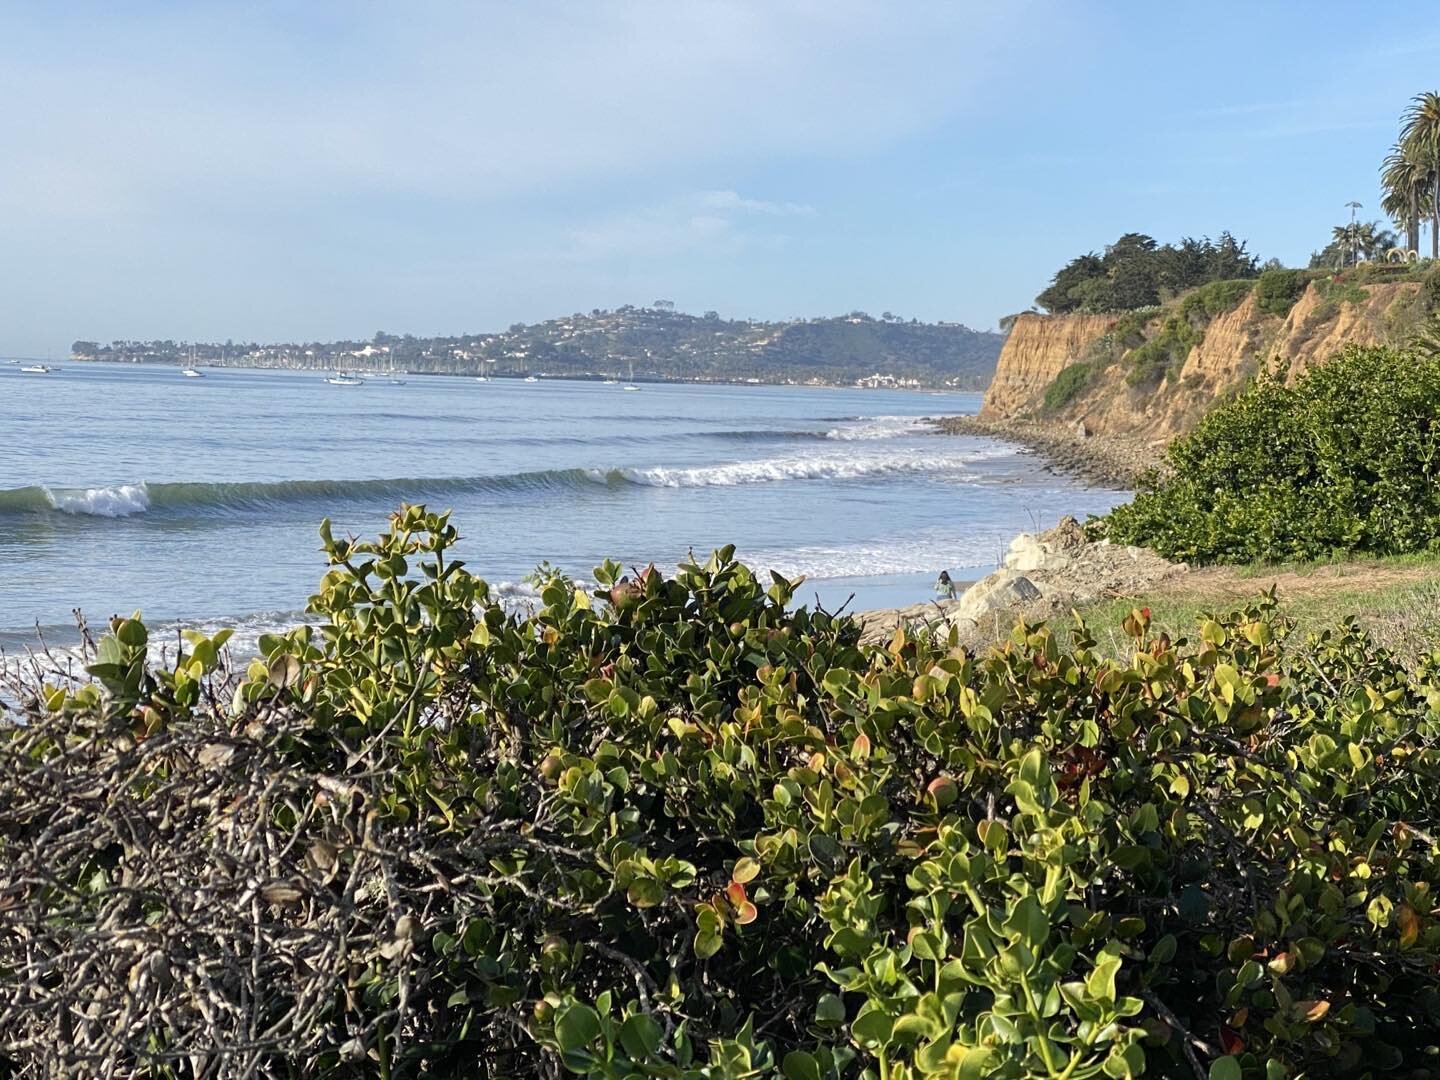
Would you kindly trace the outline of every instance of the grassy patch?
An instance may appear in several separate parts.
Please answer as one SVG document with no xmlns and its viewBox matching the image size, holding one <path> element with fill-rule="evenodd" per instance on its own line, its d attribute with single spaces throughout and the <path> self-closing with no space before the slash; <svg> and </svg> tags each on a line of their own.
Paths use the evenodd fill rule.
<svg viewBox="0 0 1440 1080">
<path fill-rule="evenodd" d="M 1047 412 L 1057 412 L 1077 396 L 1088 383 L 1091 373 L 1090 365 L 1083 362 L 1071 364 L 1061 370 L 1045 391 L 1044 400 L 1044 407 Z"/>
<path fill-rule="evenodd" d="M 1334 590 L 1318 590 L 1287 594 L 1282 587 L 1278 592 L 1281 614 L 1294 624 L 1293 632 L 1302 638 L 1336 626 L 1353 616 L 1369 631 L 1378 644 L 1407 662 L 1414 662 L 1440 646 L 1440 562 L 1431 559 L 1435 577 L 1376 586 L 1349 586 L 1338 582 Z M 1104 650 L 1115 657 L 1129 654 L 1129 640 L 1115 628 L 1133 608 L 1149 608 L 1155 631 L 1167 633 L 1175 640 L 1196 638 L 1199 624 L 1204 618 L 1241 609 L 1264 591 L 1263 577 L 1275 574 L 1275 567 L 1257 566 L 1240 575 L 1257 579 L 1254 595 L 1239 598 L 1233 591 L 1162 592 L 1096 602 L 1078 610 Z M 1056 624 L 1073 635 L 1067 619 Z M 1397 560 L 1386 565 L 1401 566 L 1416 564 Z"/>
</svg>

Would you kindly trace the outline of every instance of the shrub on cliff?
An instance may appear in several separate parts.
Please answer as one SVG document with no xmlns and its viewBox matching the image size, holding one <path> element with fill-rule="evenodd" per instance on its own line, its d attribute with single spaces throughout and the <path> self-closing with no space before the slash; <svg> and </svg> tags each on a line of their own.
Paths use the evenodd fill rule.
<svg viewBox="0 0 1440 1080">
<path fill-rule="evenodd" d="M 1261 272 L 1254 286 L 1257 307 L 1260 311 L 1283 318 L 1287 315 L 1303 291 L 1309 279 L 1305 271 L 1275 268 Z"/>
<path fill-rule="evenodd" d="M 1149 546 L 1167 557 L 1198 562 L 1307 559 L 1343 552 L 1390 554 L 1440 550 L 1440 359 L 1413 351 L 1352 347 L 1301 375 L 1291 387 L 1267 374 L 1207 414 L 1191 433 L 1171 444 L 1165 475 L 1102 521 L 1098 530 L 1118 541 Z"/>
<path fill-rule="evenodd" d="M 1255 285 L 1254 280 L 1242 279 L 1233 279 L 1212 282 L 1203 285 L 1187 295 L 1180 303 L 1179 314 L 1184 318 L 1202 323 L 1233 310 Z"/>
<path fill-rule="evenodd" d="M 1065 366 L 1045 390 L 1043 402 L 1044 409 L 1049 412 L 1057 412 L 1062 409 L 1082 391 L 1089 381 L 1092 370 L 1090 363 L 1078 362 Z"/>
<path fill-rule="evenodd" d="M 217 639 L 192 634 L 172 665 L 152 666 L 141 621 L 117 619 L 92 660 L 93 686 L 54 675 L 27 690 L 23 721 L 0 732 L 0 1053 L 27 1075 L 581 1076 L 603 1078 L 1029 1077 L 1430 1075 L 1440 1018 L 1434 838 L 1440 801 L 1440 677 L 1431 665 L 1407 673 L 1351 627 L 1297 646 L 1269 603 L 1205 621 L 1192 644 L 1152 634 L 1144 611 L 1125 618 L 1132 659 L 1105 659 L 1082 630 L 1066 648 L 1045 627 L 1018 627 L 1005 651 L 977 660 L 945 638 L 896 636 L 887 649 L 860 649 L 850 621 L 788 608 L 790 582 L 762 583 L 725 550 L 669 579 L 600 567 L 598 592 L 552 576 L 533 617 L 511 618 L 449 552 L 455 531 L 444 518 L 410 507 L 375 544 L 325 538 L 331 567 L 310 607 L 322 626 L 269 638 L 242 677 L 222 677 Z"/>
</svg>

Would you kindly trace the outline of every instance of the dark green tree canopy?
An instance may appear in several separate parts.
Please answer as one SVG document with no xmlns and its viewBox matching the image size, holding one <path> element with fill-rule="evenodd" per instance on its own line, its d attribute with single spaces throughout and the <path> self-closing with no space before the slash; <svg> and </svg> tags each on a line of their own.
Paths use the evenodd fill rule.
<svg viewBox="0 0 1440 1080">
<path fill-rule="evenodd" d="M 1157 304 L 1185 290 L 1214 281 L 1256 277 L 1259 271 L 1259 259 L 1246 251 L 1246 244 L 1225 230 L 1218 239 L 1185 237 L 1177 244 L 1159 245 L 1152 237 L 1139 233 L 1125 233 L 1099 255 L 1092 252 L 1077 257 L 1057 272 L 1048 288 L 1037 297 L 1037 303 L 1052 313 L 1130 310 Z"/>
</svg>

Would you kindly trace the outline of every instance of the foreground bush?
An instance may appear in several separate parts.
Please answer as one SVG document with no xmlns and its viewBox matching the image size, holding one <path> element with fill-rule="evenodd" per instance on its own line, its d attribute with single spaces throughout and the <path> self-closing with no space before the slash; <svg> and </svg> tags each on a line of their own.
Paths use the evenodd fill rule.
<svg viewBox="0 0 1440 1080">
<path fill-rule="evenodd" d="M 1148 546 L 1168 557 L 1199 562 L 1308 559 L 1347 551 L 1383 555 L 1440 550 L 1440 362 L 1434 355 L 1376 347 L 1352 347 L 1301 375 L 1291 387 L 1265 374 L 1234 398 L 1215 407 L 1190 434 L 1170 445 L 1165 476 L 1108 516 L 1099 530 L 1117 541 Z"/>
<path fill-rule="evenodd" d="M 787 608 L 790 583 L 762 584 L 726 550 L 670 579 L 600 567 L 598 595 L 553 577 L 533 618 L 509 618 L 447 550 L 455 536 L 447 520 L 410 508 L 376 544 L 326 539 L 332 566 L 311 606 L 323 626 L 269 639 L 241 679 L 223 678 L 217 640 L 193 636 L 175 664 L 151 667 L 142 623 L 119 619 L 97 649 L 91 686 L 50 677 L 0 743 L 0 1048 L 20 1075 L 777 1077 L 814 1078 L 1435 1075 L 1440 927 L 1435 917 L 1440 679 L 1431 664 L 1407 673 L 1350 626 L 1302 646 L 1288 641 L 1270 602 L 1203 623 L 1193 644 L 1152 636 L 1144 611 L 1125 619 L 1135 654 L 1123 664 L 1099 656 L 1082 630 L 1068 649 L 1045 627 L 1019 627 L 1005 650 L 979 660 L 942 638 L 897 636 L 887 649 L 861 649 L 850 621 Z"/>
</svg>

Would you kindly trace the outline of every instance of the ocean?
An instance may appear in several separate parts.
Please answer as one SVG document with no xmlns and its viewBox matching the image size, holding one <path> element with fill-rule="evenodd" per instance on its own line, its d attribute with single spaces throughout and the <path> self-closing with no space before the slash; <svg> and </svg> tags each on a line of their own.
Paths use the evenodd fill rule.
<svg viewBox="0 0 1440 1080">
<path fill-rule="evenodd" d="M 45 376 L 0 364 L 0 648 L 13 652 L 36 640 L 36 627 L 57 645 L 73 641 L 75 608 L 96 625 L 112 614 L 140 611 L 161 634 L 185 627 L 235 626 L 240 648 L 266 631 L 296 624 L 324 569 L 316 528 L 327 515 L 338 534 L 374 535 L 403 500 L 450 510 L 463 538 L 458 555 L 507 597 L 524 598 L 526 576 L 544 561 L 584 581 L 603 559 L 671 568 L 686 556 L 731 543 L 751 566 L 807 577 L 801 601 L 858 610 L 924 601 L 940 569 L 963 581 L 993 569 L 1015 532 L 1047 526 L 1063 514 L 1101 513 L 1127 495 L 1080 484 L 1044 470 L 1042 461 L 996 440 L 935 435 L 925 418 L 976 412 L 979 394 L 645 383 L 637 393 L 597 382 L 409 376 L 399 385 L 378 377 L 360 386 L 329 385 L 322 373 L 219 369 L 188 379 L 174 367 L 69 363 Z"/>
</svg>

